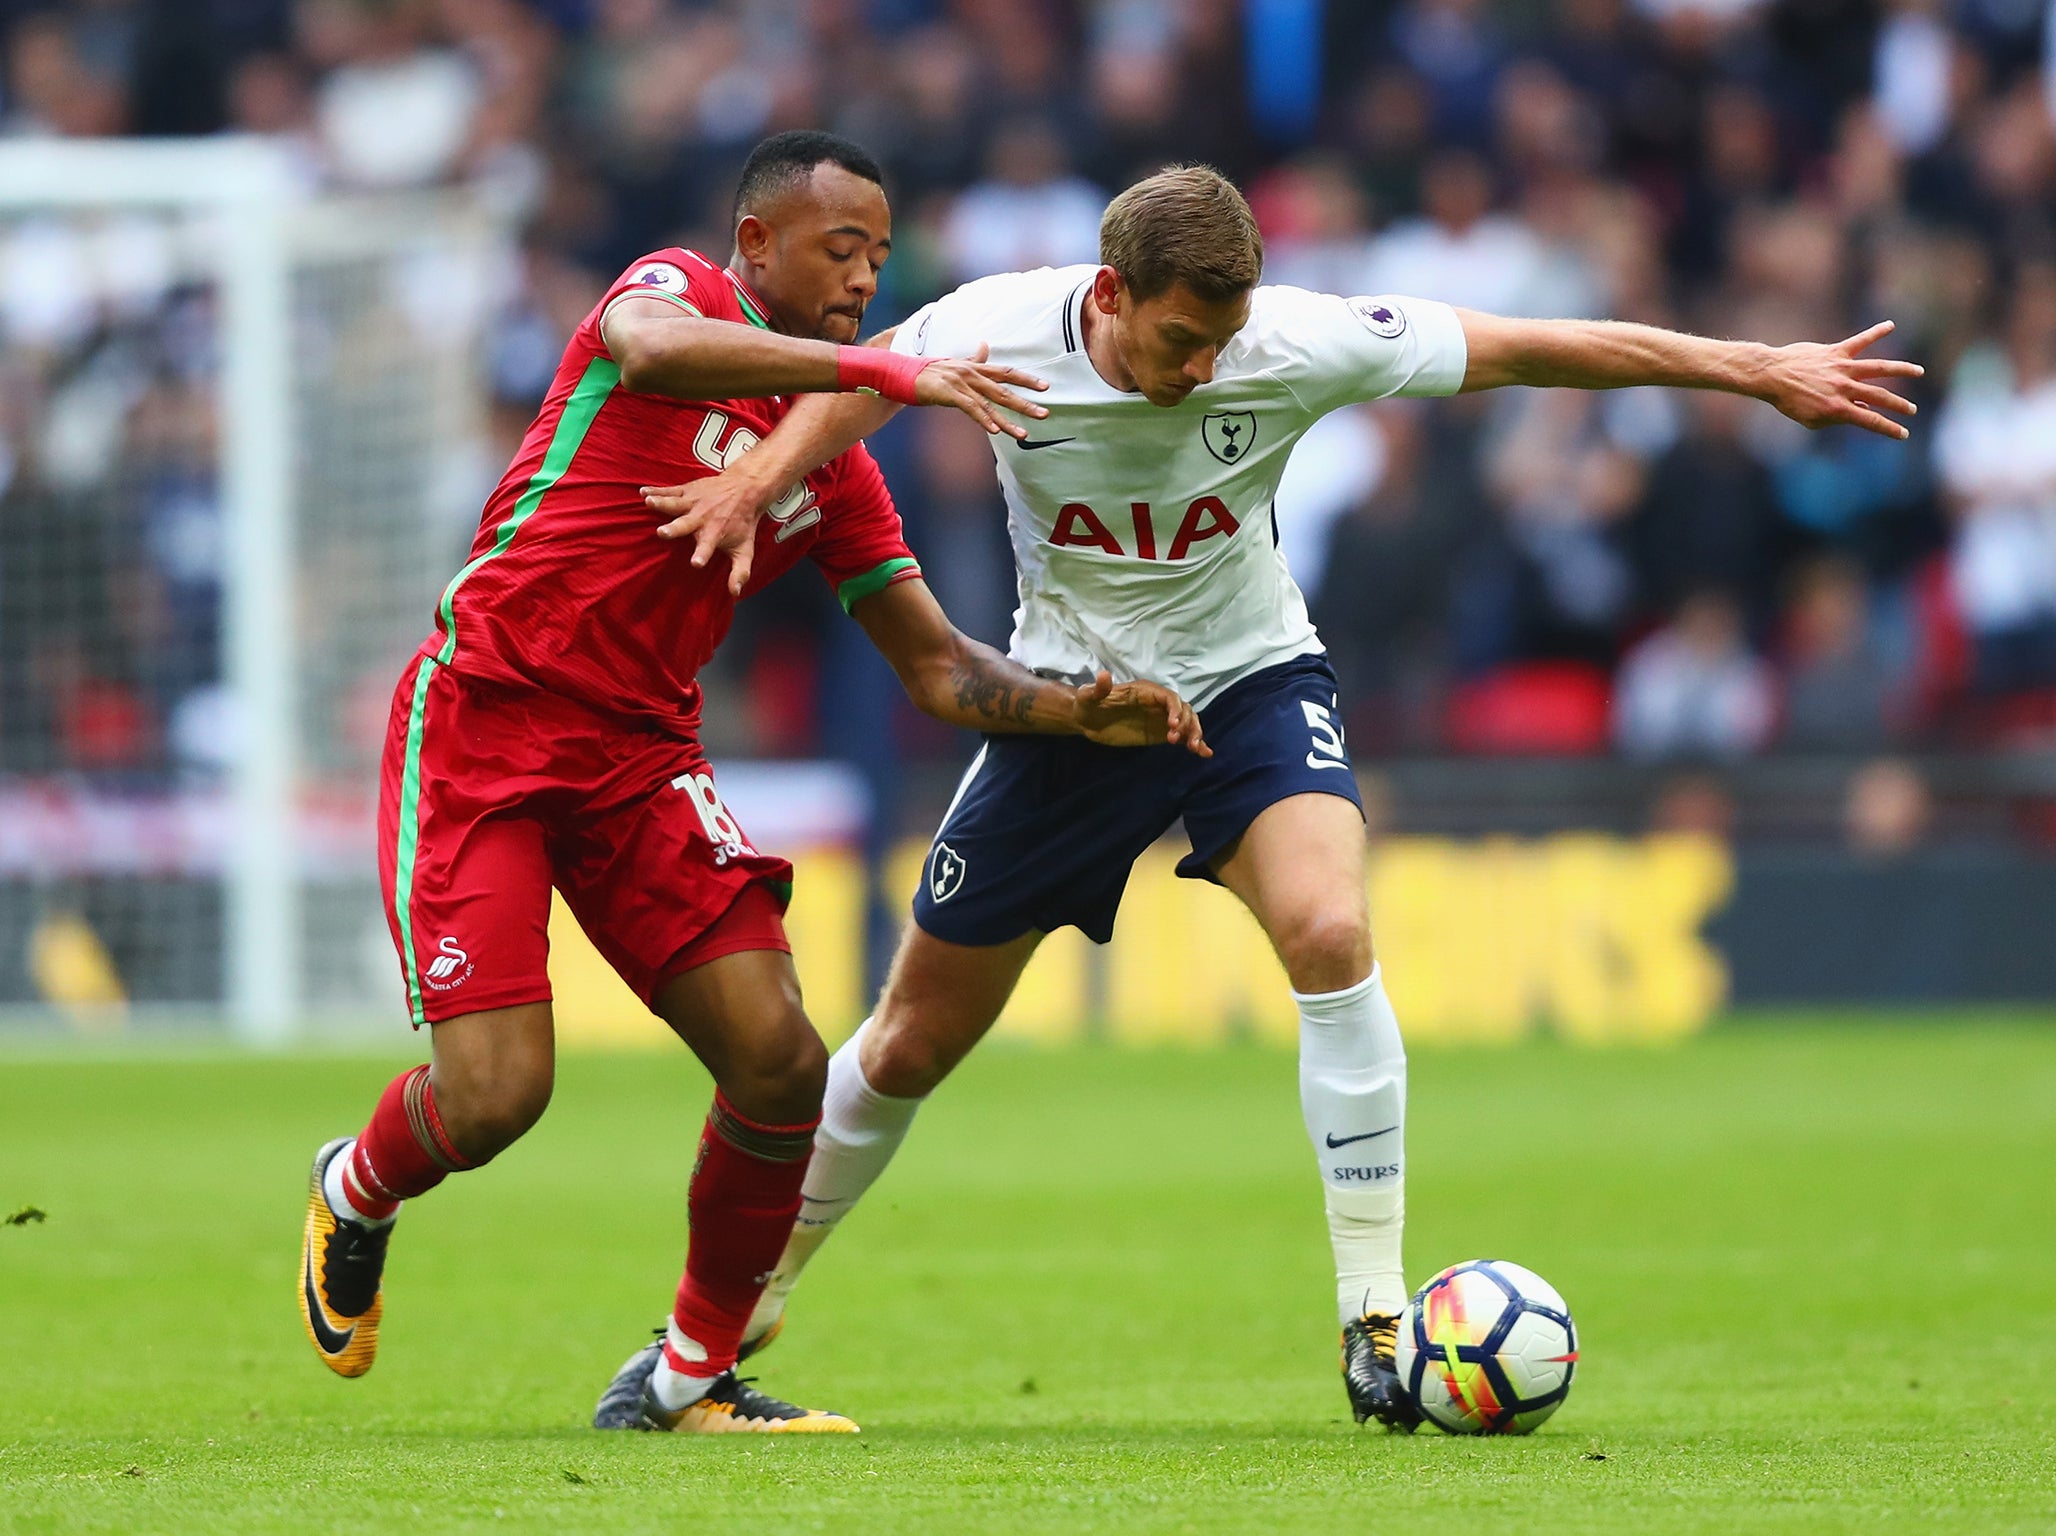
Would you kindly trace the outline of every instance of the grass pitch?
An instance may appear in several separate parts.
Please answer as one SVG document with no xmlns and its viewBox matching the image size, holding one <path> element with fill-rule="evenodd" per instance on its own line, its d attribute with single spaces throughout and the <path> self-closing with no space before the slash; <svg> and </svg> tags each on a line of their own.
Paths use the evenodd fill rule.
<svg viewBox="0 0 2056 1536">
<path fill-rule="evenodd" d="M 292 1299 L 306 1162 L 320 1140 L 355 1127 L 396 1062 L 220 1059 L 122 1062 L 0 1059 L 0 1216 L 32 1202 L 48 1222 L 0 1228 L 0 1531 L 266 1531 L 1234 1531 L 1989 1532 L 2056 1528 L 2056 1024 L 1780 1024 L 1730 1029 L 1673 1051 L 1597 1054 L 1551 1046 L 1415 1056 L 1410 1131 L 1410 1273 L 1481 1254 L 1527 1262 L 1565 1291 L 1586 1355 L 1568 1405 L 1532 1440 L 1393 1439 L 1349 1424 L 1336 1374 L 1325 1236 L 1289 1058 L 1278 1054 L 981 1053 L 924 1114 L 906 1153 L 801 1287 L 785 1339 L 760 1362 L 766 1387 L 858 1416 L 862 1438 L 600 1436 L 584 1427 L 598 1389 L 665 1310 L 683 1244 L 682 1188 L 707 1090 L 685 1058 L 568 1058 L 545 1123 L 490 1170 L 455 1180 L 405 1215 L 394 1242 L 381 1361 L 362 1381 L 332 1378 L 303 1342 Z"/>
</svg>

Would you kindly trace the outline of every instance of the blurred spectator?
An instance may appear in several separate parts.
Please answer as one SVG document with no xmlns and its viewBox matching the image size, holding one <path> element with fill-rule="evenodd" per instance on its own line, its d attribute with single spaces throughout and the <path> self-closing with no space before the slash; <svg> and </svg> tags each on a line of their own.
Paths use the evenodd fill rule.
<svg viewBox="0 0 2056 1536">
<path fill-rule="evenodd" d="M 913 414 L 912 427 L 920 465 L 919 482 L 907 506 L 911 535 L 919 540 L 927 580 L 958 629 L 976 638 L 1004 649 L 1011 636 L 1016 602 L 1015 579 L 1005 506 L 994 478 L 989 438 L 956 412 L 924 411 Z"/>
<path fill-rule="evenodd" d="M 1739 811 L 1732 791 L 1718 775 L 1692 770 L 1667 777 L 1659 789 L 1648 820 L 1651 833 L 1705 836 L 1726 840 L 1733 838 Z"/>
<path fill-rule="evenodd" d="M 1711 585 L 1741 597 L 1751 620 L 1768 620 L 1774 570 L 1783 551 L 1784 533 L 1770 473 L 1745 441 L 1746 423 L 1763 408 L 1743 397 L 1714 392 L 1694 392 L 1685 401 L 1685 431 L 1651 466 L 1644 495 L 1627 532 L 1643 604 L 1649 612 L 1670 612 L 1693 589 Z"/>
<path fill-rule="evenodd" d="M 1605 420 L 1605 403 L 1598 396 L 1564 391 L 1519 391 L 1499 403 L 1500 429 L 1486 456 L 1486 481 L 1502 513 L 1510 621 L 1516 626 L 1512 643 L 1521 656 L 1610 662 L 1633 595 L 1633 575 L 1620 545 L 1620 526 L 1643 494 L 1643 465 L 1610 437 Z"/>
<path fill-rule="evenodd" d="M 1786 743 L 1842 750 L 1991 713 L 1951 707 L 1967 684 L 2008 696 L 2056 687 L 2056 448 L 2056 95 L 2044 6 L 1998 0 L 1394 0 L 1332 7 L 1312 140 L 1282 152 L 1249 128 L 1247 8 L 1233 0 L 885 0 L 865 6 L 730 0 L 105 0 L 0 6 L 0 132 L 25 137 L 239 130 L 287 140 L 307 184 L 380 191 L 462 183 L 520 222 L 522 255 L 511 293 L 487 283 L 495 454 L 503 462 L 551 376 L 563 338 L 622 265 L 663 243 L 726 250 L 734 170 L 757 134 L 818 123 L 869 143 L 889 169 L 900 237 L 874 317 L 883 326 L 957 281 L 1001 269 L 1093 259 L 1106 194 L 1171 159 L 1217 162 L 1249 186 L 1270 243 L 1269 279 L 1350 293 L 1405 292 L 1515 314 L 1613 316 L 1778 341 L 1841 336 L 1885 315 L 1902 322 L 1894 343 L 1929 364 L 1930 405 L 1911 446 L 1841 430 L 1809 436 L 1747 401 L 1646 390 L 1593 399 L 1470 397 L 1340 414 L 1303 443 L 1279 498 L 1277 533 L 1336 654 L 1346 709 L 1374 744 L 1436 750 L 1450 721 L 1480 749 L 1589 750 L 1594 713 L 1618 678 L 1621 742 L 1643 740 L 1626 700 L 1666 696 L 1661 753 L 1749 750 L 1764 683 L 1751 644 L 1787 669 Z M 203 238 L 155 216 L 107 224 L 7 216 L 0 235 L 0 763 L 138 773 L 198 760 L 219 693 L 219 520 L 206 406 L 215 385 Z M 1003 634 L 1011 598 L 988 468 L 963 438 L 910 421 L 891 471 L 914 537 L 961 623 Z M 803 703 L 745 726 L 759 744 L 811 751 L 839 685 L 820 682 L 841 621 L 813 595 L 767 602 L 709 676 L 716 693 L 754 666 Z M 1718 586 L 1741 628 L 1717 646 L 1690 593 Z M 1921 658 L 1918 709 L 1900 699 L 1901 652 Z M 1624 671 L 1623 647 L 1676 613 Z M 756 643 L 782 622 L 790 645 Z"/>
<path fill-rule="evenodd" d="M 1364 78 L 1346 107 L 1342 143 L 1377 218 L 1387 220 L 1413 214 L 1420 209 L 1420 173 L 1432 145 L 1432 106 L 1426 84 L 1414 73 L 1387 65 Z"/>
<path fill-rule="evenodd" d="M 1881 859 L 1896 858 L 1914 850 L 1926 836 L 1932 821 L 1932 799 L 1926 782 L 1916 768 L 1900 760 L 1882 759 L 1867 764 L 1851 777 L 1844 802 L 1844 829 L 1849 847 L 1859 854 Z"/>
<path fill-rule="evenodd" d="M 1396 420 L 1403 412 L 1388 405 L 1383 410 L 1359 406 L 1335 412 L 1317 421 L 1294 448 L 1280 483 L 1273 511 L 1275 538 L 1291 574 L 1304 592 L 1311 594 L 1322 590 L 1333 525 L 1353 509 L 1378 498 L 1386 472 L 1387 434 L 1380 422 Z"/>
<path fill-rule="evenodd" d="M 347 184 L 379 188 L 416 185 L 442 180 L 455 168 L 481 103 L 481 85 L 470 63 L 454 50 L 432 45 L 427 35 L 428 11 L 424 0 L 390 0 L 376 5 L 349 0 L 309 0 L 300 11 L 304 47 L 326 70 L 315 96 L 315 116 L 322 146 L 337 179 Z"/>
<path fill-rule="evenodd" d="M 1435 473 L 1436 446 L 1429 412 L 1415 402 L 1393 401 L 1364 414 L 1337 417 L 1376 464 L 1376 484 L 1346 503 L 1328 525 L 1319 563 L 1311 573 L 1295 565 L 1344 687 L 1349 728 L 1367 749 L 1433 745 L 1443 676 L 1449 670 L 1447 633 L 1449 571 L 1468 533 L 1470 512 L 1463 485 Z M 1280 502 L 1293 506 L 1281 486 Z"/>
<path fill-rule="evenodd" d="M 1706 590 L 1685 599 L 1671 625 L 1645 639 L 1626 656 L 1617 685 L 1615 731 L 1621 750 L 1633 757 L 1648 760 L 1704 757 L 1727 760 L 1752 754 L 1767 744 L 1775 720 L 1775 692 L 1768 669 L 1748 650 L 1739 606 L 1725 593 Z"/>
<path fill-rule="evenodd" d="M 1366 270 L 1357 292 L 1411 294 L 1502 314 L 1531 315 L 1544 258 L 1540 242 L 1520 220 L 1494 211 L 1492 168 L 1479 154 L 1465 150 L 1445 150 L 1432 157 L 1423 174 L 1423 216 L 1400 220 L 1371 242 Z"/>
<path fill-rule="evenodd" d="M 1234 174 L 1247 173 L 1251 144 L 1240 93 L 1246 76 L 1238 55 L 1242 20 L 1237 0 L 1117 0 L 1089 7 L 1091 112 L 1095 131 L 1079 136 L 1080 170 L 1099 185 L 1117 189 L 1171 162 L 1196 160 L 1214 164 Z"/>
<path fill-rule="evenodd" d="M 895 93 L 876 108 L 877 123 L 852 122 L 852 129 L 869 129 L 884 139 L 881 148 L 894 173 L 902 199 L 958 190 L 976 177 L 981 136 L 966 129 L 981 106 L 977 96 L 979 58 L 970 38 L 960 30 L 938 26 L 903 35 L 894 41 L 890 56 Z"/>
<path fill-rule="evenodd" d="M 1109 195 L 1068 171 L 1067 151 L 1052 125 L 1040 119 L 1021 119 L 996 134 L 983 179 L 964 191 L 944 223 L 943 239 L 951 275 L 960 282 L 995 273 L 1094 261 L 1097 257 L 1099 221 Z"/>
<path fill-rule="evenodd" d="M 1484 0 L 1406 0 L 1393 15 L 1392 40 L 1404 61 L 1429 87 L 1437 134 L 1448 141 L 1482 146 L 1487 130 L 1493 86 L 1503 57 L 1494 20 Z"/>
<path fill-rule="evenodd" d="M 1976 682 L 1987 693 L 2056 684 L 2056 265 L 2024 269 L 2015 287 L 2002 345 L 1973 352 L 1960 365 L 1935 435 L 1934 458 L 1958 528 L 1951 556 L 1952 589 L 1976 648 Z"/>
<path fill-rule="evenodd" d="M 0 122 L 8 133 L 26 135 L 98 136 L 120 133 L 128 126 L 122 83 L 106 59 L 92 60 L 80 46 L 84 19 L 58 10 L 22 15 L 7 38 L 6 86 Z"/>
<path fill-rule="evenodd" d="M 1708 92 L 1703 102 L 1699 132 L 1700 156 L 1696 175 L 1688 182 L 1684 207 L 1674 229 L 1671 254 L 1677 270 L 1702 281 L 1718 274 L 1728 251 L 1731 228 L 1740 213 L 1770 203 L 1779 190 L 1784 170 L 1777 122 L 1768 103 L 1760 93 L 1739 84 L 1723 84 Z"/>
<path fill-rule="evenodd" d="M 1873 97 L 1881 120 L 1895 145 L 1904 153 L 1918 155 L 1932 148 L 1947 130 L 1953 111 L 1956 42 L 1942 19 L 1940 0 L 1895 0 L 1878 32 L 1873 61 Z"/>
<path fill-rule="evenodd" d="M 1827 559 L 1803 569 L 1786 620 L 1783 743 L 1795 749 L 1814 751 L 1874 750 L 1885 743 L 1902 700 L 1902 684 L 1870 634 L 1865 587 L 1860 569 L 1845 560 Z"/>
<path fill-rule="evenodd" d="M 1369 237 L 1367 200 L 1344 158 L 1318 151 L 1282 165 L 1251 188 L 1252 207 L 1265 239 L 1265 281 L 1325 292 L 1355 294 L 1363 287 Z"/>
</svg>

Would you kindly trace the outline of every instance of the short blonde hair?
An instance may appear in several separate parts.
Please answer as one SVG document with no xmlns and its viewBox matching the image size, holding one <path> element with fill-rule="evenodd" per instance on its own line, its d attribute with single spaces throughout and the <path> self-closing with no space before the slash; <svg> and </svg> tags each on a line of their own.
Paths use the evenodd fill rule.
<svg viewBox="0 0 2056 1536">
<path fill-rule="evenodd" d="M 1113 200 L 1104 213 L 1100 229 L 1101 263 L 1114 269 L 1138 299 L 1156 298 L 1181 281 L 1201 300 L 1218 303 L 1235 298 L 1256 286 L 1262 271 L 1263 245 L 1252 211 L 1239 190 L 1222 174 L 1203 164 L 1171 167 L 1132 185 Z"/>
</svg>

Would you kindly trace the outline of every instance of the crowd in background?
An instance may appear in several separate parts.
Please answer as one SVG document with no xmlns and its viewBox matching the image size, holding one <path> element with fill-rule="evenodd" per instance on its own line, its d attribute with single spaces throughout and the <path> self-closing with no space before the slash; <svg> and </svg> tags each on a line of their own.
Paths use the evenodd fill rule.
<svg viewBox="0 0 2056 1536">
<path fill-rule="evenodd" d="M 1268 279 L 1346 293 L 1410 293 L 1514 315 L 1616 317 L 1772 342 L 1837 338 L 1890 316 L 1890 350 L 1927 364 L 1910 446 L 1843 429 L 1810 435 L 1750 401 L 1715 394 L 1522 392 L 1367 406 L 1330 417 L 1294 457 L 1277 530 L 1335 658 L 1359 752 L 1603 752 L 1647 760 L 1731 760 L 1772 749 L 1845 752 L 2027 740 L 2056 726 L 2056 76 L 2035 0 L 1328 0 L 756 0 L 93 0 L 61 6 L 0 0 L 0 133 L 16 136 L 258 132 L 287 138 L 308 181 L 366 189 L 468 182 L 520 221 L 521 267 L 488 331 L 501 463 L 536 407 L 568 333 L 615 273 L 646 250 L 678 243 L 725 255 L 734 172 L 757 137 L 786 126 L 829 126 L 866 143 L 889 169 L 897 244 L 873 318 L 886 324 L 952 284 L 993 271 L 1096 259 L 1097 216 L 1111 191 L 1173 159 L 1211 161 L 1245 186 L 1268 239 Z M 0 768 L 137 767 L 207 749 L 206 685 L 218 674 L 219 541 L 206 416 L 204 326 L 164 295 L 147 343 L 82 349 L 74 332 L 120 318 L 51 314 L 18 240 L 0 276 L 0 643 Z M 952 416 L 918 412 L 876 444 L 932 583 L 964 629 L 1003 641 L 1014 600 L 1000 505 L 981 437 Z M 796 577 L 749 605 L 710 685 L 728 746 L 788 756 L 835 749 L 853 693 L 832 684 L 851 633 L 824 592 Z M 145 510 L 67 496 L 113 455 Z M 106 376 L 66 413 L 40 409 L 89 370 Z M 58 580 L 83 593 L 70 620 L 36 592 Z M 954 743 L 909 721 L 907 747 L 944 755 Z M 30 380 L 38 355 L 73 373 Z"/>
</svg>

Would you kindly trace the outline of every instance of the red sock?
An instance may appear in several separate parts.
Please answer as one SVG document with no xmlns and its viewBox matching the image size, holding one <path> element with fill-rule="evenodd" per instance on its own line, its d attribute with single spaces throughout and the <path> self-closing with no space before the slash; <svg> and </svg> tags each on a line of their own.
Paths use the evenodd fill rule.
<svg viewBox="0 0 2056 1536">
<path fill-rule="evenodd" d="M 366 1217 L 377 1221 L 393 1214 L 401 1200 L 428 1192 L 451 1172 L 465 1170 L 472 1165 L 458 1153 L 446 1135 L 434 1103 L 429 1066 L 424 1064 L 401 1074 L 386 1087 L 367 1126 L 358 1137 L 343 1176 L 348 1200 Z"/>
<path fill-rule="evenodd" d="M 673 1312 L 674 1331 L 700 1346 L 705 1358 L 687 1359 L 667 1340 L 664 1357 L 674 1371 L 690 1377 L 713 1377 L 733 1367 L 744 1329 L 785 1246 L 798 1210 L 818 1119 L 793 1126 L 765 1126 L 740 1115 L 718 1091 L 703 1131 L 689 1195 L 691 1241 Z"/>
</svg>

